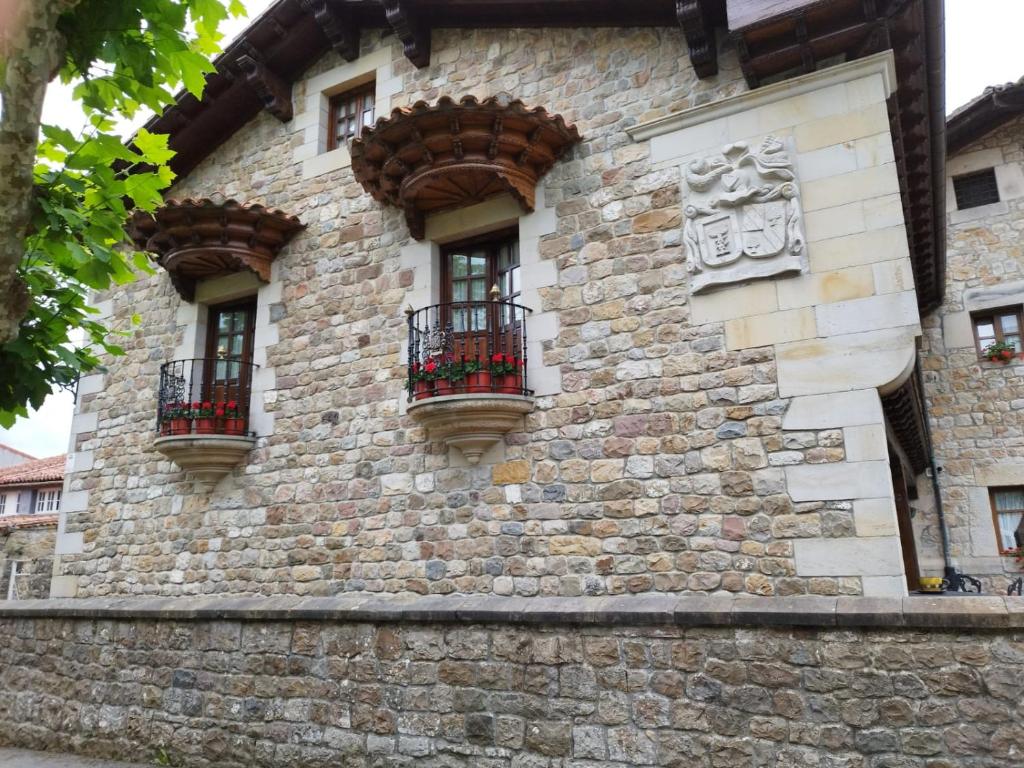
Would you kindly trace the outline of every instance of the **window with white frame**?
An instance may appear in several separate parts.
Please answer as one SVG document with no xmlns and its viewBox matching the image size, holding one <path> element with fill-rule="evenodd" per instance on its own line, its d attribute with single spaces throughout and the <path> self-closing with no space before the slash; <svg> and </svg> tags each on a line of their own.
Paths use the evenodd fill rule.
<svg viewBox="0 0 1024 768">
<path fill-rule="evenodd" d="M 42 490 L 37 493 L 35 512 L 37 513 L 54 512 L 59 511 L 61 492 L 60 488 L 51 490 Z"/>
<path fill-rule="evenodd" d="M 990 488 L 993 516 L 996 529 L 998 547 L 1000 554 L 1012 554 L 1019 550 L 1024 539 L 1024 486 Z"/>
<path fill-rule="evenodd" d="M 0 516 L 7 514 L 6 507 L 6 493 L 0 492 Z"/>
</svg>

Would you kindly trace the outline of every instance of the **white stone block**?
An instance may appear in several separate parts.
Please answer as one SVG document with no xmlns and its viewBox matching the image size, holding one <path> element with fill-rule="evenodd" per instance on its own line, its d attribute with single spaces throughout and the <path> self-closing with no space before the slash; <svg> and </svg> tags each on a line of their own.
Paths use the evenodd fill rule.
<svg viewBox="0 0 1024 768">
<path fill-rule="evenodd" d="M 900 544 L 898 537 L 851 538 L 800 539 L 794 540 L 794 556 L 798 576 L 904 576 Z"/>
<path fill-rule="evenodd" d="M 975 480 L 979 485 L 988 487 L 995 486 L 1020 485 L 1024 484 L 1024 460 L 1013 458 L 999 459 L 999 463 L 988 466 L 975 466 L 974 472 Z"/>
<path fill-rule="evenodd" d="M 858 537 L 898 536 L 898 524 L 894 501 L 891 496 L 885 498 L 859 499 L 854 502 L 854 518 L 855 530 Z"/>
<path fill-rule="evenodd" d="M 811 307 L 818 304 L 824 304 L 872 296 L 875 292 L 874 272 L 871 266 L 865 265 L 836 271 L 812 273 L 784 280 L 780 280 L 776 283 L 780 309 L 790 309 L 798 307 Z"/>
<path fill-rule="evenodd" d="M 970 535 L 970 552 L 976 558 L 997 557 L 999 550 L 989 488 L 976 486 L 966 488 L 970 515 L 969 527 Z"/>
<path fill-rule="evenodd" d="M 50 586 L 49 598 L 73 598 L 77 596 L 77 576 L 52 576 Z"/>
<path fill-rule="evenodd" d="M 884 461 L 888 459 L 888 452 L 885 428 L 880 424 L 847 427 L 843 429 L 846 460 L 851 462 L 880 460 Z"/>
<path fill-rule="evenodd" d="M 79 379 L 77 391 L 78 396 L 88 395 L 97 393 L 103 391 L 105 386 L 104 379 L 104 374 L 97 373 L 84 376 Z"/>
<path fill-rule="evenodd" d="M 86 450 L 68 454 L 66 465 L 66 472 L 69 474 L 80 473 L 90 471 L 94 465 L 94 452 L 90 450 Z"/>
<path fill-rule="evenodd" d="M 812 272 L 827 272 L 853 266 L 877 263 L 897 259 L 910 259 L 905 227 L 899 226 L 887 229 L 867 231 L 843 237 L 838 237 L 809 244 L 809 259 Z"/>
<path fill-rule="evenodd" d="M 55 554 L 61 555 L 66 554 L 74 554 L 81 553 L 84 548 L 84 538 L 82 532 L 74 532 L 70 533 L 64 532 L 58 532 L 55 544 Z"/>
<path fill-rule="evenodd" d="M 800 153 L 796 157 L 799 180 L 804 183 L 823 178 L 853 172 L 859 167 L 857 152 L 854 146 L 845 144 L 839 144 L 810 152 Z"/>
<path fill-rule="evenodd" d="M 805 220 L 807 239 L 811 243 L 855 234 L 866 230 L 863 201 L 806 213 Z"/>
<path fill-rule="evenodd" d="M 98 413 L 94 412 L 89 412 L 85 413 L 77 413 L 73 416 L 71 428 L 71 434 L 76 435 L 96 431 L 98 424 Z"/>
<path fill-rule="evenodd" d="M 654 137 L 650 141 L 650 162 L 658 163 L 686 157 L 700 150 L 717 147 L 730 142 L 730 135 L 727 117 L 707 121 L 700 124 Z"/>
<path fill-rule="evenodd" d="M 795 465 L 784 468 L 788 493 L 795 502 L 841 500 L 878 497 L 892 487 L 888 461 L 876 461 L 854 462 L 845 461 L 836 463 Z"/>
<path fill-rule="evenodd" d="M 802 203 L 805 211 L 812 211 L 899 193 L 899 182 L 895 164 L 875 166 L 843 174 L 805 182 L 802 186 Z"/>
<path fill-rule="evenodd" d="M 327 173 L 351 166 L 351 158 L 347 147 L 340 147 L 334 150 L 320 154 L 302 161 L 302 180 L 308 180 Z"/>
<path fill-rule="evenodd" d="M 797 149 L 801 152 L 808 152 L 828 146 L 850 142 L 856 139 L 889 131 L 888 113 L 884 102 L 869 105 L 859 110 L 852 110 L 833 116 L 821 118 L 796 126 L 794 133 Z"/>
<path fill-rule="evenodd" d="M 949 224 L 955 225 L 1002 216 L 1009 214 L 1009 204 L 1003 200 L 992 204 L 973 207 L 962 210 L 956 210 L 949 213 L 948 218 Z"/>
<path fill-rule="evenodd" d="M 994 148 L 960 153 L 947 159 L 945 171 L 948 177 L 954 177 L 1002 165 L 1004 161 L 1002 148 Z"/>
<path fill-rule="evenodd" d="M 774 282 L 763 281 L 744 285 L 717 290 L 713 292 L 690 297 L 691 323 L 697 325 L 713 322 L 719 322 L 740 317 L 770 313 L 778 309 L 778 301 Z"/>
<path fill-rule="evenodd" d="M 861 578 L 864 597 L 901 597 L 909 595 L 905 575 L 891 576 L 880 576 L 866 575 Z"/>
<path fill-rule="evenodd" d="M 902 293 L 888 294 L 821 305 L 815 307 L 819 335 L 827 337 L 883 329 L 911 326 L 919 322 L 918 310 L 915 293 L 910 290 Z"/>
<path fill-rule="evenodd" d="M 776 357 L 780 397 L 788 397 L 873 388 L 885 388 L 901 384 L 911 372 L 916 358 L 916 338 L 920 332 L 919 326 L 903 327 L 788 343 L 776 346 Z"/>
<path fill-rule="evenodd" d="M 1014 200 L 1024 196 L 1024 170 L 1018 162 L 994 166 L 994 170 L 1000 201 Z"/>
<path fill-rule="evenodd" d="M 804 308 L 728 320 L 725 325 L 727 349 L 733 350 L 757 347 L 815 337 L 817 333 L 814 312 L 809 308 Z"/>
<path fill-rule="evenodd" d="M 970 288 L 963 292 L 963 298 L 964 308 L 969 311 L 997 308 L 1024 303 L 1024 281 L 1017 280 L 1001 282 L 992 285 Z"/>
<path fill-rule="evenodd" d="M 899 192 L 870 199 L 864 201 L 864 221 L 866 230 L 883 229 L 900 225 L 904 223 L 902 202 Z"/>
<path fill-rule="evenodd" d="M 859 139 L 853 143 L 854 151 L 858 168 L 864 168 L 891 163 L 896 159 L 890 133 L 887 131 Z"/>
<path fill-rule="evenodd" d="M 845 84 L 848 109 L 857 110 L 865 108 L 873 104 L 884 103 L 887 97 L 887 88 L 881 73 L 850 81 Z"/>
<path fill-rule="evenodd" d="M 942 317 L 943 342 L 946 349 L 976 348 L 976 341 L 970 313 L 966 311 L 947 314 Z"/>
<path fill-rule="evenodd" d="M 901 259 L 883 262 L 872 265 L 876 293 L 881 294 L 896 293 L 915 290 L 915 285 L 912 267 L 910 259 Z"/>
<path fill-rule="evenodd" d="M 871 389 L 857 391 L 841 392 L 831 394 L 797 397 L 792 400 L 784 417 L 782 426 L 784 430 L 797 430 L 826 429 L 850 426 L 882 424 L 883 416 L 880 398 L 876 390 Z"/>
</svg>

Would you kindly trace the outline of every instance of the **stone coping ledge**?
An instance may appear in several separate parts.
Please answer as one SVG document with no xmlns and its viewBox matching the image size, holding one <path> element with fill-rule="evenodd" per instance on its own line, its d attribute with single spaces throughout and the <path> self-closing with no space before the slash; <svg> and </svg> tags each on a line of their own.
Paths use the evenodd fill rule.
<svg viewBox="0 0 1024 768">
<path fill-rule="evenodd" d="M 255 597 L 97 598 L 0 601 L 0 618 L 91 619 L 289 621 L 479 623 L 524 625 L 631 626 L 836 627 L 985 629 L 1024 628 L 1024 598 L 990 596 L 877 598 L 869 597 L 784 597 L 635 595 L 631 596 L 523 598 L 487 596 L 431 596 L 410 598 L 369 595 L 330 597 Z"/>
</svg>

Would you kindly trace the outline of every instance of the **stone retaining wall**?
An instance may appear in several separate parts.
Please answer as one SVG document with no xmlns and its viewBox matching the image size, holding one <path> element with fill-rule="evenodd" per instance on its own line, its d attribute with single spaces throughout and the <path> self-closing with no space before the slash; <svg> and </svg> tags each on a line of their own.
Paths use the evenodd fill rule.
<svg viewBox="0 0 1024 768">
<path fill-rule="evenodd" d="M 472 766 L 476 768 L 624 768 L 628 766 L 844 766 L 852 768 L 1018 765 L 1024 750 L 1024 600 L 946 597 L 937 599 L 661 597 L 593 599 L 426 598 L 399 602 L 377 598 L 25 601 L 0 605 L 0 744 L 76 751 L 105 757 L 152 759 L 163 751 L 172 766 Z"/>
</svg>

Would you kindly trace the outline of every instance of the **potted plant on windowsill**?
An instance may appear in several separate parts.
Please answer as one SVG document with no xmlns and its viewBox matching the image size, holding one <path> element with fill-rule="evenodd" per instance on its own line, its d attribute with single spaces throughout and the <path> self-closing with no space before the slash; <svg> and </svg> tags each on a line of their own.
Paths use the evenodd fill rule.
<svg viewBox="0 0 1024 768">
<path fill-rule="evenodd" d="M 215 409 L 212 403 L 208 401 L 200 402 L 197 401 L 192 404 L 192 416 L 197 434 L 211 434 L 216 432 Z"/>
<path fill-rule="evenodd" d="M 491 358 L 490 371 L 495 391 L 506 394 L 522 394 L 522 380 L 523 362 L 514 356 L 496 352 Z"/>
<path fill-rule="evenodd" d="M 464 369 L 466 373 L 466 391 L 472 393 L 490 393 L 492 388 L 490 367 L 480 360 L 469 360 L 464 363 Z"/>
<path fill-rule="evenodd" d="M 1007 365 L 1016 355 L 1016 350 L 1014 346 L 1006 343 L 997 341 L 990 344 L 983 350 L 984 357 L 993 362 L 1000 362 Z"/>
<path fill-rule="evenodd" d="M 218 404 L 216 411 L 217 420 L 222 426 L 222 433 L 228 435 L 243 435 L 245 432 L 245 421 L 241 414 L 237 401 L 233 400 Z"/>
<path fill-rule="evenodd" d="M 178 435 L 189 434 L 191 431 L 191 413 L 189 403 L 171 403 L 167 408 L 164 414 L 161 434 Z"/>
</svg>

